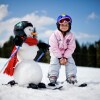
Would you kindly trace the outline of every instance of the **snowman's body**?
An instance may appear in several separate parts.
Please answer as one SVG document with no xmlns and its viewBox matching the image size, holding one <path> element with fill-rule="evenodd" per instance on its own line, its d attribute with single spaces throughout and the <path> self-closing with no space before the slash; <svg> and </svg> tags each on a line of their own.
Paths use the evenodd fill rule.
<svg viewBox="0 0 100 100">
<path fill-rule="evenodd" d="M 29 44 L 23 43 L 22 48 L 21 46 L 17 54 L 17 57 L 19 61 L 26 60 L 33 60 L 37 54 L 38 49 L 39 50 L 37 46 L 36 45 L 32 46 L 27 45 Z"/>
<path fill-rule="evenodd" d="M 23 42 L 22 48 L 21 46 L 17 54 L 17 56 L 19 61 L 16 65 L 15 67 L 14 78 L 16 82 L 20 85 L 28 85 L 29 83 L 38 84 L 41 82 L 42 78 L 42 71 L 40 67 L 37 63 L 38 62 L 36 62 L 33 60 L 35 57 L 37 53 L 38 49 L 39 48 L 35 45 L 36 46 L 29 46 L 28 44 L 24 43 Z"/>
</svg>

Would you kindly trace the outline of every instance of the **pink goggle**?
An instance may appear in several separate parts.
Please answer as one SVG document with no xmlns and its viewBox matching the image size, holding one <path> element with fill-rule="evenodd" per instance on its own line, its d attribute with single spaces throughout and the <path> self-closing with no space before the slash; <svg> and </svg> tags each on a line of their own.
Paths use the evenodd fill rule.
<svg viewBox="0 0 100 100">
<path fill-rule="evenodd" d="M 71 21 L 69 18 L 67 18 L 59 20 L 59 24 L 68 23 Z"/>
</svg>

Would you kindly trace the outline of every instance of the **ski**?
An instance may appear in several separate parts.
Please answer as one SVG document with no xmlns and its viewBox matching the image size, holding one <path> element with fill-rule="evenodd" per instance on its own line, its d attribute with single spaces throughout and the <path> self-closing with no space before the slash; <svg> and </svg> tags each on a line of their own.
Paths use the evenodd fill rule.
<svg viewBox="0 0 100 100">
<path fill-rule="evenodd" d="M 64 87 L 61 85 L 57 85 L 55 86 L 47 86 L 46 89 L 56 90 L 60 90 Z"/>
<path fill-rule="evenodd" d="M 62 86 L 57 87 L 53 88 L 53 90 L 58 90 L 56 89 L 60 90 L 64 87 Z"/>
<path fill-rule="evenodd" d="M 41 89 L 54 90 L 62 90 L 65 86 L 68 87 L 85 87 L 89 84 L 86 83 L 84 83 L 78 84 L 79 83 L 73 84 L 69 84 L 68 82 L 64 81 L 62 82 L 57 82 L 55 86 L 51 86 L 47 85 L 46 86 L 45 88 L 37 88 L 37 89 L 42 90 Z M 19 85 L 18 84 L 13 80 L 11 81 L 6 84 L 1 84 L 4 85 L 10 85 L 11 87 L 15 85 Z M 34 88 L 30 87 L 30 88 L 35 89 L 36 89 L 36 88 Z M 19 86 L 19 87 L 20 87 L 21 86 Z M 27 88 L 28 88 L 28 87 L 27 86 Z"/>
<path fill-rule="evenodd" d="M 41 87 L 35 88 L 33 88 L 31 84 L 31 87 L 27 87 L 26 88 L 39 89 L 39 90 L 44 89 L 57 90 L 61 90 L 63 88 L 62 84 L 58 85 L 60 84 L 56 84 L 55 86 L 51 86 L 47 85 L 45 88 L 39 88 Z M 8 85 L 12 87 L 16 85 L 20 87 L 24 87 L 26 86 L 20 86 L 13 80 L 11 81 L 6 84 L 2 84 L 2 85 L 6 85 L 7 86 Z"/>
<path fill-rule="evenodd" d="M 79 85 L 77 86 L 79 87 L 86 87 L 87 85 L 87 83 L 83 83 Z"/>
<path fill-rule="evenodd" d="M 78 83 L 74 84 L 71 84 L 65 81 L 61 82 L 56 83 L 63 86 L 64 86 L 64 84 L 65 82 L 70 85 L 72 85 L 78 87 L 86 87 L 87 85 L 87 83 L 83 83 L 79 84 Z"/>
</svg>

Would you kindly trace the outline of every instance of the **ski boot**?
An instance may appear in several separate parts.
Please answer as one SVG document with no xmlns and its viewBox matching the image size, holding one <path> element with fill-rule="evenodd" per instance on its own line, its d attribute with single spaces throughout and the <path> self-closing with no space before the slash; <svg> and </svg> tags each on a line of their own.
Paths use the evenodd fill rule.
<svg viewBox="0 0 100 100">
<path fill-rule="evenodd" d="M 10 81 L 6 84 L 9 84 L 11 87 L 15 85 L 16 84 L 18 84 L 13 80 L 11 81 Z"/>
<path fill-rule="evenodd" d="M 37 85 L 33 83 L 30 83 L 27 88 L 37 89 L 40 88 L 46 88 L 46 85 L 44 83 L 40 83 Z"/>
<path fill-rule="evenodd" d="M 34 84 L 35 83 L 30 83 L 27 88 L 38 89 L 38 85 Z"/>
<path fill-rule="evenodd" d="M 43 83 L 39 83 L 38 86 L 38 88 L 46 88 L 46 85 Z"/>
<path fill-rule="evenodd" d="M 50 82 L 49 84 L 48 82 L 48 86 L 56 86 L 56 82 L 57 78 L 56 76 L 52 76 L 49 78 Z"/>
<path fill-rule="evenodd" d="M 69 83 L 72 84 L 78 83 L 77 82 L 76 76 L 73 75 L 69 77 L 65 80 Z"/>
</svg>

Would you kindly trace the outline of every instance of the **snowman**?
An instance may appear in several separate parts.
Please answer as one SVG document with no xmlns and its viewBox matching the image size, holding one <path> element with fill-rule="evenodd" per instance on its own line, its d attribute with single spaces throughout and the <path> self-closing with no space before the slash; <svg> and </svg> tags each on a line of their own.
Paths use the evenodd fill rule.
<svg viewBox="0 0 100 100">
<path fill-rule="evenodd" d="M 43 75 L 42 72 L 41 68 L 34 59 L 36 57 L 37 53 L 37 52 L 39 49 L 37 45 L 38 44 L 38 40 L 36 39 L 36 35 L 37 35 L 34 29 L 32 24 L 30 22 L 26 21 L 22 21 L 18 23 L 17 23 L 14 28 L 14 32 L 15 36 L 14 41 L 15 46 L 12 52 L 13 53 L 16 49 L 17 48 L 19 47 L 19 49 L 9 62 L 5 70 L 4 69 L 4 73 L 8 74 L 9 75 L 14 77 L 14 80 L 9 82 L 8 83 L 8 84 L 13 85 L 17 83 L 18 85 L 23 86 L 28 86 L 26 87 L 35 89 L 42 88 L 46 88 L 45 84 L 43 83 L 41 83 Z"/>
</svg>

